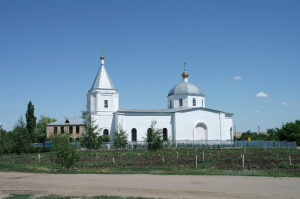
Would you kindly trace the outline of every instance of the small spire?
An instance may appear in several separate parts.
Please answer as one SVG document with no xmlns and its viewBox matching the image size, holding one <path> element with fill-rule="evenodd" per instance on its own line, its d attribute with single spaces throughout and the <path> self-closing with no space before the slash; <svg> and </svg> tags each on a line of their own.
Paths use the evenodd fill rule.
<svg viewBox="0 0 300 199">
<path fill-rule="evenodd" d="M 183 79 L 184 78 L 188 78 L 188 73 L 186 71 L 186 62 L 184 62 L 184 72 L 182 74 Z"/>
<path fill-rule="evenodd" d="M 104 60 L 103 51 L 103 49 L 101 49 L 101 55 L 100 60 Z"/>
</svg>

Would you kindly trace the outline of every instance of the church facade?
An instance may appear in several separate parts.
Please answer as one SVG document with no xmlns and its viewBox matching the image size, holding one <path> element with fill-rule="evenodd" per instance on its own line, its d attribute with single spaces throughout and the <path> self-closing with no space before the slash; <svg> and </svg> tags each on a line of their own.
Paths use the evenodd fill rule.
<svg viewBox="0 0 300 199">
<path fill-rule="evenodd" d="M 182 82 L 176 85 L 169 91 L 167 99 L 168 109 L 119 109 L 119 94 L 115 88 L 110 78 L 104 65 L 104 58 L 103 55 L 100 57 L 101 65 L 93 84 L 87 95 L 87 114 L 93 118 L 103 134 L 109 135 L 112 139 L 116 130 L 117 132 L 120 124 L 128 134 L 128 141 L 144 141 L 148 129 L 153 119 L 157 122 L 155 127 L 163 130 L 163 139 L 196 141 L 201 140 L 232 140 L 233 136 L 232 134 L 233 122 L 232 118 L 233 114 L 211 109 L 205 107 L 205 96 L 199 87 L 189 82 L 188 81 L 188 74 L 185 68 L 182 77 Z"/>
</svg>

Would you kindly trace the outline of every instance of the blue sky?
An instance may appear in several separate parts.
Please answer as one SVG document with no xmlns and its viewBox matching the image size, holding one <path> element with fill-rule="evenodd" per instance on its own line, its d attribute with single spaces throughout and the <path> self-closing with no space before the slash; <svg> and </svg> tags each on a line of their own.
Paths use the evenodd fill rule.
<svg viewBox="0 0 300 199">
<path fill-rule="evenodd" d="M 24 118 L 29 100 L 33 101 L 36 116 L 44 115 L 61 119 L 65 116 L 80 117 L 80 111 L 86 108 L 86 94 L 91 87 L 100 65 L 101 48 L 104 48 L 105 66 L 120 96 L 120 108 L 162 109 L 167 108 L 167 94 L 174 85 L 182 81 L 183 63 L 186 62 L 190 82 L 199 86 L 206 96 L 206 107 L 227 112 L 234 113 L 234 122 L 237 131 L 256 131 L 259 125 L 262 132 L 269 128 L 279 127 L 284 123 L 300 119 L 300 77 L 300 1 L 254 0 L 203 1 L 199 0 L 181 1 L 176 0 L 150 1 L 119 0 L 115 1 L 73 1 L 69 0 L 49 1 L 26 1 L 0 0 L 0 66 L 1 72 L 0 89 L 0 122 L 5 130 L 10 130 L 22 114 Z"/>
</svg>

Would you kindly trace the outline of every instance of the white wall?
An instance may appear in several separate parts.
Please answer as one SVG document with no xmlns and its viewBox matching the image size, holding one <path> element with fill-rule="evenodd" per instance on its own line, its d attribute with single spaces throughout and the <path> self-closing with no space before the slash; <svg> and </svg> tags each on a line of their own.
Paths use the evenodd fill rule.
<svg viewBox="0 0 300 199">
<path fill-rule="evenodd" d="M 119 114 L 118 117 L 118 124 L 122 125 L 124 130 L 128 133 L 128 140 L 131 141 L 131 130 L 136 127 L 137 133 L 137 141 L 144 141 L 145 136 L 146 138 L 147 129 L 150 128 L 151 123 L 153 120 L 157 121 L 156 126 L 154 127 L 164 129 L 162 128 L 167 128 L 168 132 L 168 137 L 172 135 L 171 113 L 161 113 L 157 114 L 153 113 L 125 113 L 123 114 Z"/>
</svg>

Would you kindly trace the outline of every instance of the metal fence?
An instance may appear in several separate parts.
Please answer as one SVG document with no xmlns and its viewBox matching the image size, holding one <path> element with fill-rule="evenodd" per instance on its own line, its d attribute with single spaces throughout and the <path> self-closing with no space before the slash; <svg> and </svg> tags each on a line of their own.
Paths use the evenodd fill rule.
<svg viewBox="0 0 300 199">
<path fill-rule="evenodd" d="M 174 141 L 164 142 L 163 147 L 163 148 L 167 149 L 168 148 L 297 148 L 297 146 L 296 142 L 278 141 L 234 141 L 228 140 L 230 141 L 214 140 L 201 140 L 197 141 L 181 140 L 172 140 Z M 125 149 L 147 149 L 147 143 L 143 141 L 140 141 L 136 142 L 129 142 L 126 148 L 122 148 Z M 108 143 L 103 143 L 102 148 L 103 149 L 115 149 L 114 145 L 113 147 L 113 142 L 106 142 Z"/>
</svg>

